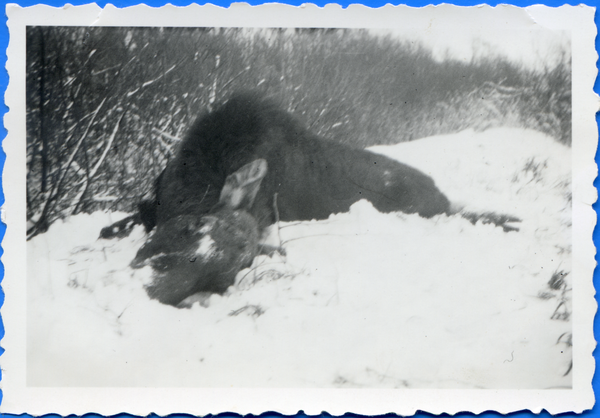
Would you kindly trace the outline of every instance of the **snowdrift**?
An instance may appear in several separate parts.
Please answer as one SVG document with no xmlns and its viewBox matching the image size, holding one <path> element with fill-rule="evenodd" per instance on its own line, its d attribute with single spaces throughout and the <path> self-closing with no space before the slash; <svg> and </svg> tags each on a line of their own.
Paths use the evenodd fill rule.
<svg viewBox="0 0 600 418">
<path fill-rule="evenodd" d="M 466 131 L 458 134 L 433 137 L 389 147 L 376 147 L 372 149 L 427 172 L 447 196 L 470 211 L 491 211 L 510 213 L 523 219 L 519 232 L 504 233 L 500 227 L 471 223 L 457 215 L 425 219 L 400 213 L 380 214 L 365 200 L 354 205 L 349 213 L 333 215 L 325 221 L 281 223 L 268 240 L 284 245 L 287 256 L 257 257 L 252 267 L 239 273 L 235 284 L 225 296 L 212 295 L 209 306 L 180 310 L 149 300 L 142 286 L 149 281 L 149 269 L 134 271 L 127 267 L 146 238 L 141 226 L 122 240 L 97 240 L 100 229 L 128 214 L 102 213 L 75 216 L 52 225 L 49 231 L 28 242 L 27 384 L 32 386 L 257 387 L 514 388 L 558 388 L 571 386 L 570 315 L 571 219 L 571 168 L 570 149 L 537 132 L 513 129 L 496 129 L 483 132 Z"/>
</svg>

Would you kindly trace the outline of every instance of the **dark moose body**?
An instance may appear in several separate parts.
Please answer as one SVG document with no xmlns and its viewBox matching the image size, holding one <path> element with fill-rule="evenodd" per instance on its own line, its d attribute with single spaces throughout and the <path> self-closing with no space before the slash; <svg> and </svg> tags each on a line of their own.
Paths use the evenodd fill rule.
<svg viewBox="0 0 600 418">
<path fill-rule="evenodd" d="M 142 209 L 148 230 L 180 215 L 207 213 L 217 202 L 226 177 L 244 165 L 258 158 L 266 159 L 269 171 L 263 180 L 250 213 L 255 217 L 260 227 L 264 228 L 274 223 L 277 217 L 283 221 L 325 219 L 331 214 L 348 211 L 351 205 L 361 199 L 367 199 L 381 212 L 401 211 L 429 217 L 450 211 L 450 202 L 437 188 L 431 178 L 413 168 L 383 156 L 320 138 L 304 128 L 290 115 L 268 101 L 260 100 L 251 95 L 239 95 L 233 97 L 223 106 L 201 118 L 194 126 L 182 143 L 176 158 L 169 162 L 157 185 L 155 203 L 145 203 Z"/>
<path fill-rule="evenodd" d="M 415 213 L 427 218 L 440 214 L 451 214 L 455 212 L 446 196 L 435 185 L 433 179 L 416 169 L 381 155 L 328 140 L 313 134 L 298 123 L 292 116 L 269 101 L 260 99 L 251 94 L 241 94 L 232 97 L 223 105 L 201 117 L 194 125 L 182 143 L 175 158 L 170 161 L 156 182 L 155 200 L 140 202 L 138 214 L 104 229 L 100 237 L 108 238 L 123 235 L 123 228 L 129 228 L 136 223 L 143 223 L 148 231 L 158 228 L 150 243 L 164 248 L 197 247 L 198 237 L 178 241 L 177 237 L 190 225 L 197 223 L 218 204 L 226 179 L 246 165 L 258 159 L 266 160 L 268 170 L 262 179 L 252 203 L 243 209 L 257 227 L 258 235 L 251 231 L 246 238 L 233 234 L 219 244 L 231 247 L 230 254 L 235 260 L 236 247 L 244 247 L 246 240 L 257 242 L 264 229 L 278 220 L 283 221 L 325 219 L 334 213 L 346 212 L 357 201 L 367 198 L 380 212 L 394 212 Z M 197 289 L 190 285 L 173 299 L 160 297 L 157 287 L 170 287 L 167 271 L 177 271 L 180 277 L 188 267 L 179 266 L 183 261 L 174 258 L 164 265 L 157 264 L 152 267 L 162 277 L 160 285 L 148 287 L 150 295 L 165 303 L 178 304 L 180 297 Z M 207 282 L 206 292 L 224 293 L 226 283 L 233 284 L 228 268 L 223 265 L 215 268 L 203 281 Z M 499 225 L 508 231 L 516 229 L 505 224 L 518 219 L 508 216 L 497 216 L 493 213 L 480 214 L 460 213 L 474 223 L 478 220 Z M 235 262 L 231 265 L 238 269 L 245 263 Z M 139 253 L 136 260 L 145 258 Z"/>
</svg>

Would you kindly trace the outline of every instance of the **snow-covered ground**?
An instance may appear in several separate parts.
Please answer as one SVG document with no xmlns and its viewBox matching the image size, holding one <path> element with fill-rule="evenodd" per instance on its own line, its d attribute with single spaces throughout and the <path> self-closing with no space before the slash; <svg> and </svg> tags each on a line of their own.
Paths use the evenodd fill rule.
<svg viewBox="0 0 600 418">
<path fill-rule="evenodd" d="M 468 131 L 453 135 L 439 136 L 372 150 L 415 166 L 433 177 L 441 190 L 467 210 L 504 212 L 523 218 L 519 232 L 505 233 L 494 225 L 473 225 L 459 216 L 426 218 L 398 213 L 380 214 L 365 200 L 354 205 L 349 213 L 333 215 L 325 221 L 282 223 L 270 238 L 280 240 L 288 256 L 257 257 L 252 268 L 239 273 L 237 283 L 225 296 L 212 296 L 208 309 L 198 305 L 182 311 L 148 299 L 142 285 L 149 280 L 149 270 L 132 271 L 128 266 L 145 239 L 143 228 L 137 227 L 129 237 L 119 240 L 97 240 L 101 228 L 127 215 L 101 212 L 75 216 L 53 225 L 48 232 L 28 242 L 28 323 L 27 384 L 36 386 L 96 386 L 325 387 L 456 388 L 548 388 L 571 387 L 569 300 L 571 257 L 571 150 L 536 132 L 513 129 L 495 129 L 480 133 Z M 556 291 L 547 285 L 552 277 L 566 277 L 565 285 Z M 561 302 L 562 319 L 550 319 Z"/>
</svg>

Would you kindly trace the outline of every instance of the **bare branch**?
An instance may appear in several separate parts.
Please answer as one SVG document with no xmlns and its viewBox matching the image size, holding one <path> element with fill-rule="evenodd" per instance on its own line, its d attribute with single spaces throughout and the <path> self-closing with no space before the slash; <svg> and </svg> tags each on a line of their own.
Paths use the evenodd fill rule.
<svg viewBox="0 0 600 418">
<path fill-rule="evenodd" d="M 119 127 L 121 121 L 126 113 L 123 113 L 120 117 L 115 126 L 111 135 L 108 140 L 107 144 L 99 160 L 95 166 L 90 173 L 89 177 L 92 179 L 95 175 L 97 171 L 102 164 L 111 147 Z"/>
<path fill-rule="evenodd" d="M 152 130 L 153 131 L 166 138 L 172 141 L 176 142 L 180 142 L 181 140 L 181 138 L 172 135 L 155 127 L 153 127 Z"/>
<path fill-rule="evenodd" d="M 40 228 L 47 220 L 48 213 L 53 209 L 51 202 L 55 201 L 57 196 L 61 189 L 65 178 L 73 162 L 75 157 L 88 133 L 98 113 L 106 101 L 106 97 L 103 100 L 94 112 L 93 115 L 88 124 L 85 131 L 74 148 L 65 165 L 59 180 L 58 182 L 54 184 L 47 200 L 46 200 L 42 214 L 36 224 L 27 231 L 28 239 L 40 232 Z"/>
</svg>

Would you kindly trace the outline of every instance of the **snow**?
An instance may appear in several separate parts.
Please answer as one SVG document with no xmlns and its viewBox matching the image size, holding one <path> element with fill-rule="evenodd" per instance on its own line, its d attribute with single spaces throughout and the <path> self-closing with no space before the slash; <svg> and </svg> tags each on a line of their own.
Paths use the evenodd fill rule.
<svg viewBox="0 0 600 418">
<path fill-rule="evenodd" d="M 273 230 L 268 242 L 283 245 L 287 255 L 257 256 L 252 267 L 239 273 L 235 284 L 224 296 L 211 295 L 208 308 L 198 305 L 180 310 L 149 299 L 142 285 L 150 281 L 150 267 L 134 271 L 128 266 L 147 236 L 141 226 L 121 240 L 97 240 L 101 228 L 123 217 L 125 213 L 97 213 L 75 216 L 52 225 L 49 231 L 28 241 L 27 385 L 35 386 L 256 387 L 484 388 L 554 388 L 571 386 L 571 352 L 565 337 L 572 331 L 571 321 L 550 319 L 564 294 L 546 286 L 554 273 L 571 271 L 570 149 L 539 133 L 516 129 L 496 129 L 483 132 L 469 131 L 372 149 L 418 168 L 432 176 L 442 191 L 470 211 L 501 211 L 521 218 L 520 231 L 507 233 L 492 225 L 472 224 L 458 215 L 427 218 L 399 213 L 381 214 L 367 201 L 356 202 L 349 213 L 336 214 L 323 221 L 282 223 Z"/>
<path fill-rule="evenodd" d="M 210 235 L 206 235 L 200 240 L 198 248 L 196 252 L 197 255 L 207 258 L 211 257 L 216 251 L 216 247 L 214 241 Z"/>
</svg>

